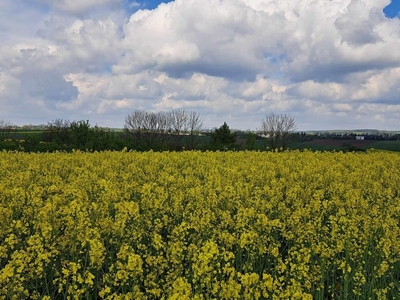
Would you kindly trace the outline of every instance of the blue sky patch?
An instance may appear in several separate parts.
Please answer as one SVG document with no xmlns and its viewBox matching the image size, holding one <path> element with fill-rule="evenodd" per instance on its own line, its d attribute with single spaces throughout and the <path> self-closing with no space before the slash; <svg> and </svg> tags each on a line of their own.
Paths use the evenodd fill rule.
<svg viewBox="0 0 400 300">
<path fill-rule="evenodd" d="M 383 9 L 383 11 L 386 17 L 391 18 L 400 17 L 400 0 L 392 0 L 391 4 L 390 4 Z"/>
<path fill-rule="evenodd" d="M 140 7 L 138 8 L 145 9 L 153 9 L 157 7 L 162 3 L 165 3 L 172 2 L 172 0 L 140 0 L 136 1 L 132 0 L 128 0 L 129 3 L 139 3 L 140 5 Z"/>
</svg>

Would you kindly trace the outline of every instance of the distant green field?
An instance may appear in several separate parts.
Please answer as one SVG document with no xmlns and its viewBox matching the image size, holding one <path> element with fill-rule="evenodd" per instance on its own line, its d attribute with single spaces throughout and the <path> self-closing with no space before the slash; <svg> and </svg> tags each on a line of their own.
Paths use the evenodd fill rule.
<svg viewBox="0 0 400 300">
<path fill-rule="evenodd" d="M 38 136 L 42 134 L 43 132 L 43 130 L 17 130 L 10 132 L 10 138 L 19 139 L 23 139 L 27 136 Z"/>
<path fill-rule="evenodd" d="M 344 148 L 339 146 L 326 145 L 322 145 L 305 142 L 295 142 L 290 144 L 289 148 L 292 149 L 297 149 L 301 150 L 308 149 L 314 151 L 326 151 L 341 150 Z M 369 149 L 369 150 L 373 149 L 382 151 L 399 152 L 400 152 L 400 141 L 378 141 L 361 148 Z"/>
<path fill-rule="evenodd" d="M 384 150 L 400 152 L 400 141 L 378 141 L 366 147 L 366 149 L 373 149 Z"/>
</svg>

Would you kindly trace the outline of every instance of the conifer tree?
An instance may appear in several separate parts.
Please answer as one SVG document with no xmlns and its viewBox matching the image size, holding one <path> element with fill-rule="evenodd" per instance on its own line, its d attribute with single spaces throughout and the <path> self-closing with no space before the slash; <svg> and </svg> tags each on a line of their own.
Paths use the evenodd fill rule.
<svg viewBox="0 0 400 300">
<path fill-rule="evenodd" d="M 220 128 L 215 130 L 212 136 L 212 142 L 213 146 L 217 149 L 234 149 L 236 140 L 236 135 L 235 133 L 231 133 L 230 129 L 226 122 L 224 122 L 224 123 Z"/>
</svg>

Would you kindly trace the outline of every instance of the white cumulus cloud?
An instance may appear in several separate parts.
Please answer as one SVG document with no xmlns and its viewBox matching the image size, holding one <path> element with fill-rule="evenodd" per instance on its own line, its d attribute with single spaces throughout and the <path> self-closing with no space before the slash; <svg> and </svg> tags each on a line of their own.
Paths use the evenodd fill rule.
<svg viewBox="0 0 400 300">
<path fill-rule="evenodd" d="M 141 1 L 129 2 L 122 0 L 37 0 L 27 3 L 22 0 L 4 0 L 0 6 L 0 38 L 3 42 L 0 46 L 0 117 L 19 123 L 44 123 L 56 117 L 75 119 L 88 119 L 101 125 L 121 127 L 126 114 L 135 109 L 166 110 L 177 108 L 196 110 L 204 117 L 207 126 L 217 126 L 225 121 L 233 128 L 257 128 L 265 114 L 271 111 L 291 113 L 296 117 L 299 130 L 337 127 L 398 129 L 400 62 L 400 18 L 387 19 L 381 10 L 389 4 L 390 0 L 308 0 L 300 1 L 278 0 L 178 0 L 162 4 L 153 10 L 138 9 L 145 6 Z"/>
</svg>

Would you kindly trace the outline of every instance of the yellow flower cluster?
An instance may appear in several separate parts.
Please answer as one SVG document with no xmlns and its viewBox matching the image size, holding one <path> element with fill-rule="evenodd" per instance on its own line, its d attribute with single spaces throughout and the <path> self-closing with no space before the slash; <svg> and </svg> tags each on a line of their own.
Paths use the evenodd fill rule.
<svg viewBox="0 0 400 300">
<path fill-rule="evenodd" d="M 29 154 L 4 152 L 0 153 L 0 299 L 296 299 L 396 299 L 400 293 L 400 155 L 375 152 L 371 153 L 253 152 L 156 152 L 48 153 Z"/>
</svg>

